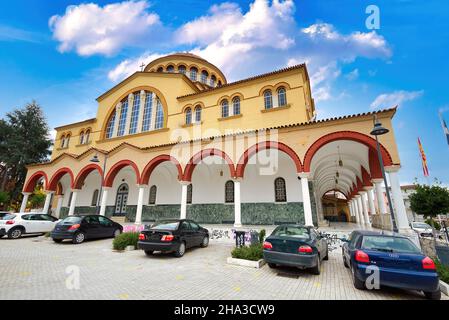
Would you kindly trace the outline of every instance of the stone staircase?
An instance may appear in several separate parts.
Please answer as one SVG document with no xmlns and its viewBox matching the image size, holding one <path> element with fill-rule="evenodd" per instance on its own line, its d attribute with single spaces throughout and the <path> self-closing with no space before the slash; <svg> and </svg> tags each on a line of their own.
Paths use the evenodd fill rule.
<svg viewBox="0 0 449 320">
<path fill-rule="evenodd" d="M 126 217 L 111 217 L 111 220 L 117 223 L 122 224 L 122 225 L 126 223 Z"/>
</svg>

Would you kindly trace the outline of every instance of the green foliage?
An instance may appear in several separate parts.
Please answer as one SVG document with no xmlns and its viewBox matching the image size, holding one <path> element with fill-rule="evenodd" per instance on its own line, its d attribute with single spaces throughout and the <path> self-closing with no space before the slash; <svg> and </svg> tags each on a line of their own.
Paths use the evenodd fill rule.
<svg viewBox="0 0 449 320">
<path fill-rule="evenodd" d="M 266 230 L 264 229 L 262 229 L 259 234 L 259 243 L 263 243 L 265 239 L 266 235 Z"/>
<path fill-rule="evenodd" d="M 8 192 L 4 191 L 0 191 L 0 207 L 5 206 L 6 206 L 7 202 L 8 204 L 10 200 L 10 196 Z"/>
<path fill-rule="evenodd" d="M 429 224 L 431 226 L 435 229 L 439 231 L 441 229 L 441 225 L 436 221 L 431 218 L 429 218 L 425 220 L 425 223 Z"/>
<path fill-rule="evenodd" d="M 261 259 L 263 259 L 263 248 L 262 244 L 255 244 L 255 245 L 239 247 L 240 248 L 235 248 L 231 253 L 232 257 L 237 259 L 241 259 L 253 261 L 257 261 Z"/>
<path fill-rule="evenodd" d="M 36 188 L 33 195 L 30 196 L 29 201 L 30 204 L 32 209 L 42 208 L 44 205 L 46 199 L 46 195 L 43 191 L 42 189 Z"/>
<path fill-rule="evenodd" d="M 446 283 L 449 284 L 449 267 L 442 264 L 439 260 L 436 260 L 434 261 L 437 269 L 438 274 L 441 280 Z"/>
<path fill-rule="evenodd" d="M 137 249 L 137 243 L 139 239 L 139 234 L 141 233 L 132 232 L 128 232 L 130 233 L 123 233 L 115 238 L 113 242 L 113 249 L 122 251 L 126 249 L 126 247 L 130 246 L 134 246 L 135 249 Z"/>
<path fill-rule="evenodd" d="M 410 195 L 410 206 L 413 211 L 420 215 L 422 215 L 427 218 L 428 217 L 435 217 L 440 214 L 447 214 L 449 211 L 449 190 L 441 185 L 440 183 L 435 183 L 433 186 L 416 184 L 416 192 Z"/>
</svg>

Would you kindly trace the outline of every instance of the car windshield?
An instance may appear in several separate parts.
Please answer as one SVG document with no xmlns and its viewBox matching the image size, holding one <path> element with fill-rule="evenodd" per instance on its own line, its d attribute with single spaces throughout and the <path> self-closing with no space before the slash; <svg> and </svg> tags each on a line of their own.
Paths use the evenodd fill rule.
<svg viewBox="0 0 449 320">
<path fill-rule="evenodd" d="M 62 220 L 61 222 L 64 224 L 68 224 L 75 223 L 75 224 L 80 223 L 82 218 L 81 217 L 77 217 L 71 216 L 73 217 L 68 217 Z"/>
<path fill-rule="evenodd" d="M 279 227 L 274 231 L 272 235 L 275 236 L 280 236 L 291 237 L 307 239 L 310 238 L 309 230 L 307 228 L 298 226 L 283 226 Z"/>
<path fill-rule="evenodd" d="M 11 214 L 7 214 L 3 216 L 0 216 L 0 220 L 12 220 L 17 216 L 12 214 Z"/>
<path fill-rule="evenodd" d="M 420 250 L 408 239 L 399 237 L 381 236 L 364 236 L 361 247 L 363 249 L 380 251 L 394 253 L 420 253 Z"/>
<path fill-rule="evenodd" d="M 413 223 L 413 227 L 417 228 L 430 229 L 431 227 L 431 226 L 425 223 Z"/>
<path fill-rule="evenodd" d="M 161 222 L 157 222 L 153 225 L 152 225 L 151 229 L 160 230 L 175 230 L 178 228 L 179 222 L 177 221 L 159 221 Z"/>
</svg>

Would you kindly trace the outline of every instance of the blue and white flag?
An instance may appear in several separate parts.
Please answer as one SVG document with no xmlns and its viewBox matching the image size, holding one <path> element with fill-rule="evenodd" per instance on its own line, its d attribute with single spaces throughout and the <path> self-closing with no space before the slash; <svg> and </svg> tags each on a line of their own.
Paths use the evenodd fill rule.
<svg viewBox="0 0 449 320">
<path fill-rule="evenodd" d="M 447 139 L 448 144 L 449 146 L 449 130 L 447 125 L 441 113 L 440 114 L 439 113 L 440 117 L 442 123 L 443 129 Z"/>
</svg>

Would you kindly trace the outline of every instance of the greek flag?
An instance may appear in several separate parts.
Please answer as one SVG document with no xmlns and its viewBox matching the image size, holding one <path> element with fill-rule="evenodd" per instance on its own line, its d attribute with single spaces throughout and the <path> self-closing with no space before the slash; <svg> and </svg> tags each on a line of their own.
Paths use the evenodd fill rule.
<svg viewBox="0 0 449 320">
<path fill-rule="evenodd" d="M 447 140 L 449 146 L 449 130 L 447 125 L 442 115 L 442 113 L 439 113 L 443 128 L 445 134 L 447 139 Z"/>
</svg>

